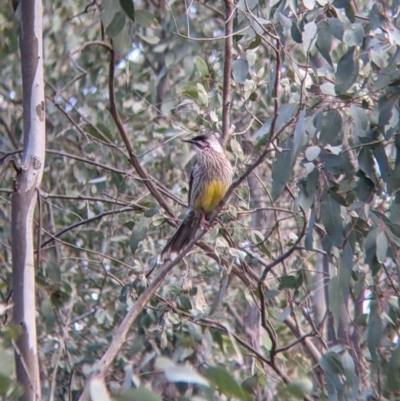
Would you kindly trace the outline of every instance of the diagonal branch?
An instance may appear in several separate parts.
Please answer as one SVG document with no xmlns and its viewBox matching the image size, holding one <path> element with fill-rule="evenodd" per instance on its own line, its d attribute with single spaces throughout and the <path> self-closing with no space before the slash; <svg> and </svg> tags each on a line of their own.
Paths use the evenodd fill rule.
<svg viewBox="0 0 400 401">
<path fill-rule="evenodd" d="M 174 260 L 166 263 L 161 266 L 159 272 L 146 290 L 143 292 L 129 311 L 119 326 L 108 349 L 100 361 L 98 370 L 94 373 L 86 384 L 84 391 L 80 396 L 79 401 L 88 401 L 91 382 L 97 378 L 103 378 L 111 364 L 123 345 L 130 327 L 133 323 L 139 314 L 147 304 L 160 286 L 167 275 L 177 263 L 181 261 L 194 245 L 197 242 L 205 235 L 206 230 L 200 230 L 192 241 L 178 254 Z M 109 82 L 110 111 L 120 134 L 128 150 L 131 162 L 139 175 L 143 179 L 145 184 L 154 197 L 169 215 L 174 215 L 166 203 L 158 191 L 147 178 L 147 174 L 139 163 L 128 138 L 122 122 L 117 112 L 114 91 L 114 71 L 115 55 L 113 50 L 111 50 Z M 286 123 L 275 133 L 276 122 L 278 115 L 278 104 L 277 95 L 275 101 L 274 114 L 270 131 L 269 139 L 264 149 L 254 163 L 248 167 L 240 177 L 234 181 L 217 208 L 211 215 L 209 220 L 210 224 L 214 221 L 225 204 L 235 189 L 250 175 L 253 170 L 264 162 L 272 149 L 270 145 L 286 128 L 292 124 L 293 118 Z M 227 23 L 232 17 L 233 5 L 227 0 L 227 8 L 232 7 Z M 279 75 L 277 72 L 275 84 L 275 96 L 277 93 Z M 278 72 L 280 65 L 280 60 L 278 55 L 277 65 L 276 67 Z M 227 134 L 228 130 L 226 130 L 224 140 L 227 141 Z M 229 112 L 226 120 L 229 125 Z M 224 102 L 224 111 L 227 105 Z M 225 84 L 223 88 L 229 88 Z"/>
<path fill-rule="evenodd" d="M 147 304 L 160 286 L 167 275 L 177 263 L 181 261 L 184 257 L 201 238 L 206 234 L 206 230 L 202 229 L 197 234 L 193 240 L 177 255 L 175 259 L 161 266 L 158 274 L 154 279 L 149 286 L 141 295 L 129 311 L 118 328 L 108 349 L 100 361 L 98 371 L 94 373 L 86 385 L 84 391 L 80 396 L 79 401 L 89 401 L 89 394 L 90 384 L 92 380 L 99 377 L 102 378 L 104 377 L 113 360 L 123 345 L 129 329 L 139 314 Z M 210 218 L 210 225 L 214 221 L 222 207 L 227 201 L 235 188 L 239 186 L 248 176 L 254 169 L 264 161 L 271 150 L 266 148 L 259 157 L 232 185 L 216 210 L 215 210 Z M 292 122 L 290 121 L 275 134 L 277 135 L 289 126 Z"/>
<path fill-rule="evenodd" d="M 113 47 L 110 51 L 109 84 L 109 90 L 110 112 L 113 119 L 117 127 L 119 135 L 120 135 L 128 151 L 131 164 L 142 179 L 144 184 L 157 202 L 166 212 L 170 217 L 174 217 L 174 214 L 171 208 L 156 187 L 138 160 L 135 154 L 117 109 L 114 89 L 115 67 L 115 53 Z"/>
<path fill-rule="evenodd" d="M 101 359 L 98 365 L 98 369 L 91 377 L 86 384 L 85 388 L 78 401 L 90 401 L 89 393 L 91 382 L 97 378 L 104 378 L 111 364 L 125 342 L 128 332 L 131 326 L 140 313 L 148 303 L 163 282 L 168 273 L 172 270 L 174 266 L 178 264 L 191 249 L 197 241 L 198 241 L 208 232 L 202 228 L 198 233 L 194 239 L 179 253 L 175 259 L 163 264 L 160 268 L 159 272 L 149 286 L 139 297 L 133 306 L 128 312 L 118 328 L 107 351 Z"/>
</svg>

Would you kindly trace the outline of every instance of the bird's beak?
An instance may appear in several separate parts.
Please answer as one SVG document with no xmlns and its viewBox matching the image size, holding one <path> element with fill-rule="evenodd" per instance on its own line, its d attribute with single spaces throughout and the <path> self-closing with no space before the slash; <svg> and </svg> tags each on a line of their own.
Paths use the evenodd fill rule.
<svg viewBox="0 0 400 401">
<path fill-rule="evenodd" d="M 191 139 L 186 139 L 182 141 L 184 142 L 194 144 L 196 144 L 196 142 Z"/>
</svg>

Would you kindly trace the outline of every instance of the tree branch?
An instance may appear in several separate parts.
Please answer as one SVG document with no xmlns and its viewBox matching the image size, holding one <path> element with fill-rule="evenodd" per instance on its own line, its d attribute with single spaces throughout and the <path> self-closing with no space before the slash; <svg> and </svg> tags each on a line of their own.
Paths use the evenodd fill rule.
<svg viewBox="0 0 400 401">
<path fill-rule="evenodd" d="M 231 104 L 230 99 L 231 77 L 232 58 L 233 36 L 232 37 L 233 29 L 233 19 L 234 3 L 230 0 L 225 0 L 225 6 L 226 10 L 225 15 L 225 43 L 224 66 L 223 78 L 222 113 L 222 134 L 220 140 L 223 147 L 225 147 L 230 135 L 230 116 Z"/>
<path fill-rule="evenodd" d="M 178 264 L 191 249 L 197 241 L 198 241 L 208 232 L 202 228 L 193 240 L 179 253 L 175 259 L 162 265 L 159 272 L 149 286 L 139 297 L 135 303 L 131 308 L 119 326 L 108 349 L 98 364 L 99 368 L 91 377 L 88 381 L 83 392 L 78 401 L 89 401 L 89 397 L 90 383 L 97 378 L 102 378 L 106 375 L 107 371 L 126 339 L 127 334 L 131 326 L 137 317 L 147 304 L 160 286 L 169 272 Z"/>
<path fill-rule="evenodd" d="M 173 211 L 156 187 L 138 160 L 135 154 L 118 112 L 116 105 L 114 86 L 115 58 L 115 53 L 113 47 L 110 51 L 109 80 L 109 90 L 110 112 L 113 119 L 117 127 L 119 133 L 127 149 L 131 163 L 140 177 L 143 179 L 144 184 L 157 202 L 166 212 L 170 217 L 174 217 Z"/>
<path fill-rule="evenodd" d="M 93 217 L 80 221 L 69 226 L 63 229 L 57 233 L 51 236 L 51 238 L 46 241 L 42 242 L 41 248 L 43 248 L 65 233 L 73 229 L 82 225 L 84 225 L 97 220 L 101 219 L 106 216 L 111 215 L 122 213 L 127 211 L 138 210 L 142 211 L 141 207 L 135 206 L 127 206 L 120 209 L 108 211 L 97 215 Z"/>
</svg>

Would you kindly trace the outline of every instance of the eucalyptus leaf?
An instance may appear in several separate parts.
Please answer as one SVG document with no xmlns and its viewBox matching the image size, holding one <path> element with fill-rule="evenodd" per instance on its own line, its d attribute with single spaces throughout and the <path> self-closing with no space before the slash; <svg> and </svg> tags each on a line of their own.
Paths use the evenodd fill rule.
<svg viewBox="0 0 400 401">
<path fill-rule="evenodd" d="M 357 60 L 355 60 L 355 46 L 349 48 L 347 52 L 343 55 L 339 61 L 337 66 L 335 86 L 335 90 L 336 94 L 343 94 L 347 92 L 356 81 L 359 69 Z"/>
<path fill-rule="evenodd" d="M 391 170 L 389 166 L 389 163 L 388 158 L 384 147 L 381 142 L 378 146 L 374 147 L 373 150 L 373 155 L 378 164 L 380 174 L 384 182 L 387 182 L 388 180 L 389 175 L 391 174 Z"/>
<path fill-rule="evenodd" d="M 198 82 L 196 86 L 197 88 L 197 101 L 200 106 L 202 106 L 207 107 L 209 103 L 209 99 L 208 94 L 205 89 L 203 85 L 199 83 Z"/>
<path fill-rule="evenodd" d="M 291 35 L 293 40 L 297 43 L 302 43 L 303 39 L 302 38 L 302 34 L 296 23 L 293 21 L 291 25 Z"/>
<path fill-rule="evenodd" d="M 349 4 L 350 0 L 334 0 L 332 4 L 335 7 L 341 9 L 339 8 L 344 8 Z"/>
<path fill-rule="evenodd" d="M 366 177 L 372 181 L 375 185 L 377 184 L 377 180 L 374 168 L 374 164 L 375 165 L 371 149 L 369 147 L 365 146 L 363 147 L 362 147 L 358 156 L 358 160 L 360 168 L 364 173 Z"/>
<path fill-rule="evenodd" d="M 340 134 L 342 127 L 342 118 L 340 112 L 337 110 L 332 110 L 327 113 L 323 115 L 321 122 L 320 131 L 321 131 L 320 136 L 320 140 L 321 144 L 325 146 L 325 145 L 329 144 L 333 146 L 337 145 L 337 144 L 341 143 L 341 139 Z"/>
<path fill-rule="evenodd" d="M 137 388 L 131 388 L 127 390 L 123 393 L 123 395 L 114 396 L 112 400 L 119 401 L 161 401 L 161 399 L 158 394 L 144 387 L 141 387 Z"/>
<path fill-rule="evenodd" d="M 333 66 L 333 63 L 330 54 L 332 43 L 332 38 L 331 29 L 327 21 L 321 21 L 318 27 L 318 35 L 316 45 L 317 48 L 321 54 L 330 65 Z"/>
<path fill-rule="evenodd" d="M 400 345 L 398 345 L 391 354 L 387 370 L 388 386 L 389 390 L 393 393 L 400 393 Z"/>
<path fill-rule="evenodd" d="M 221 368 L 211 367 L 206 370 L 206 375 L 210 382 L 214 384 L 222 394 L 233 397 L 240 400 L 246 401 L 250 401 L 251 398 L 247 395 L 233 377 L 225 370 Z"/>
<path fill-rule="evenodd" d="M 305 7 L 309 10 L 312 10 L 315 6 L 315 0 L 303 0 L 303 3 Z"/>
<path fill-rule="evenodd" d="M 197 69 L 202 76 L 208 76 L 209 74 L 209 70 L 207 65 L 205 61 L 199 56 L 195 56 L 194 58 L 194 62 Z"/>
<path fill-rule="evenodd" d="M 115 15 L 120 9 L 120 7 L 115 7 L 114 0 L 102 0 L 101 3 L 101 12 L 100 17 L 101 15 L 101 20 L 105 27 L 106 27 L 106 29 L 113 19 Z"/>
<path fill-rule="evenodd" d="M 342 23 L 339 19 L 335 18 L 328 18 L 328 22 L 330 29 L 331 33 L 334 37 L 340 41 L 344 40 L 343 39 L 344 32 L 344 28 Z"/>
<path fill-rule="evenodd" d="M 355 11 L 351 2 L 350 2 L 346 5 L 345 9 L 345 13 L 350 22 L 354 23 L 356 19 Z"/>
<path fill-rule="evenodd" d="M 146 10 L 135 10 L 135 21 L 141 26 L 145 28 L 161 29 L 156 19 L 155 18 L 154 14 Z"/>
<path fill-rule="evenodd" d="M 301 379 L 303 380 L 295 380 L 284 386 L 280 391 L 281 394 L 283 394 L 295 397 L 297 399 L 304 399 L 304 397 L 312 393 L 313 387 L 313 385 L 311 381 L 306 379 Z"/>
<path fill-rule="evenodd" d="M 179 382 L 184 383 L 197 384 L 205 386 L 209 386 L 209 381 L 191 368 L 184 366 L 172 366 L 164 368 L 165 378 L 170 382 Z"/>
<path fill-rule="evenodd" d="M 375 300 L 371 302 L 370 313 L 368 323 L 367 345 L 373 361 L 376 366 L 378 363 L 378 354 L 377 349 L 380 344 L 383 332 L 382 322 L 380 317 L 378 313 L 378 307 Z"/>
<path fill-rule="evenodd" d="M 326 231 L 332 242 L 333 246 L 339 246 L 342 242 L 344 237 L 343 224 L 341 215 L 340 210 L 340 205 L 336 202 L 335 198 L 331 195 L 329 191 L 325 191 L 321 198 L 321 219 Z"/>
<path fill-rule="evenodd" d="M 107 27 L 106 30 L 106 34 L 112 38 L 118 35 L 123 29 L 125 25 L 126 18 L 124 13 L 122 12 L 117 12 L 111 22 Z"/>
<path fill-rule="evenodd" d="M 307 160 L 312 161 L 316 159 L 319 155 L 321 152 L 321 148 L 318 146 L 311 146 L 305 150 L 305 155 L 307 159 Z"/>
<path fill-rule="evenodd" d="M 245 59 L 236 59 L 232 64 L 232 72 L 233 78 L 236 83 L 242 84 L 245 82 L 249 69 L 249 64 L 247 60 Z"/>
<path fill-rule="evenodd" d="M 376 257 L 379 263 L 384 263 L 384 262 L 386 258 L 389 244 L 388 245 L 388 240 L 386 236 L 384 231 L 380 231 L 377 236 L 376 239 Z"/>
<path fill-rule="evenodd" d="M 148 228 L 148 219 L 144 218 L 139 218 L 135 223 L 134 227 L 133 227 L 130 239 L 130 247 L 133 254 L 135 253 L 140 243 L 146 236 Z"/>
<path fill-rule="evenodd" d="M 299 149 L 300 145 L 302 145 L 304 135 L 303 134 L 303 127 L 305 116 L 305 109 L 302 109 L 299 115 L 294 134 L 293 147 L 293 152 L 296 154 Z"/>
<path fill-rule="evenodd" d="M 135 21 L 135 13 L 134 4 L 133 0 L 119 0 L 121 7 L 127 16 L 133 21 Z"/>
<path fill-rule="evenodd" d="M 244 159 L 244 155 L 243 150 L 241 146 L 238 141 L 234 138 L 233 137 L 230 143 L 231 147 L 231 148 L 236 157 L 240 160 L 242 160 Z"/>
<path fill-rule="evenodd" d="M 344 33 L 343 38 L 344 43 L 348 45 L 349 46 L 361 46 L 363 42 L 364 38 L 364 30 L 362 24 L 358 23 L 354 23 L 347 27 Z"/>
<path fill-rule="evenodd" d="M 317 40 L 317 26 L 315 22 L 311 21 L 304 26 L 302 37 L 303 48 L 305 52 L 311 52 L 313 49 Z"/>
<path fill-rule="evenodd" d="M 358 170 L 356 176 L 357 174 L 358 179 L 356 189 L 356 193 L 358 198 L 362 201 L 366 203 L 370 203 L 372 200 L 375 188 L 373 181 L 368 178 L 362 170 Z"/>
<path fill-rule="evenodd" d="M 272 190 L 273 198 L 276 199 L 280 195 L 284 188 L 290 176 L 292 169 L 293 144 L 290 139 L 289 139 L 282 144 L 284 147 L 281 152 L 277 152 L 275 160 L 272 167 L 272 175 L 273 183 Z"/>
<path fill-rule="evenodd" d="M 142 35 L 142 34 L 138 32 L 138 36 L 146 42 L 152 45 L 158 44 L 160 42 L 160 38 L 156 36 L 154 36 Z"/>
</svg>

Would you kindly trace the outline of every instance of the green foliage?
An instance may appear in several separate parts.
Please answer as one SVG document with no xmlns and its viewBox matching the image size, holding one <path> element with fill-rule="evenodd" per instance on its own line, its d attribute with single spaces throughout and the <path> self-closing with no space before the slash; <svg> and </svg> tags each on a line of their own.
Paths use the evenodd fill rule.
<svg viewBox="0 0 400 401">
<path fill-rule="evenodd" d="M 230 95 L 224 104 L 223 89 L 225 12 L 223 2 L 193 2 L 188 9 L 183 2 L 103 1 L 89 4 L 81 1 L 44 3 L 44 29 L 47 141 L 46 166 L 41 189 L 40 244 L 40 264 L 37 268 L 37 319 L 44 399 L 77 400 L 127 312 L 158 273 L 157 256 L 185 211 L 189 174 L 194 151 L 180 140 L 190 134 L 222 131 L 223 106 L 228 102 L 233 130 L 226 150 L 238 177 L 267 150 L 266 157 L 238 188 L 204 240 L 209 249 L 196 247 L 165 280 L 137 318 L 105 378 L 110 397 L 123 400 L 308 399 L 362 400 L 369 398 L 396 400 L 400 394 L 399 371 L 400 172 L 399 97 L 400 73 L 399 62 L 400 28 L 398 3 L 386 1 L 240 1 L 235 3 Z M 11 288 L 10 197 L 15 173 L 7 164 L 11 156 L 18 162 L 23 140 L 17 16 L 8 5 L 0 13 L 0 63 L 3 79 L 0 86 L 0 127 L 2 175 L 0 303 L 6 305 Z M 109 106 L 110 44 L 115 50 L 114 87 L 116 107 L 135 156 L 149 177 L 144 180 L 134 168 Z M 19 331 L 4 317 L 0 333 L 2 369 L 12 367 L 13 341 Z M 0 395 L 15 400 L 21 392 L 12 369 L 0 371 Z M 152 182 L 176 216 L 172 217 L 150 193 L 145 180 Z"/>
</svg>

